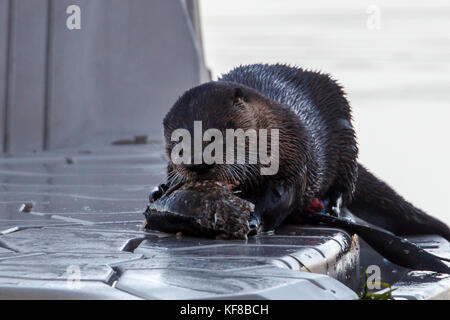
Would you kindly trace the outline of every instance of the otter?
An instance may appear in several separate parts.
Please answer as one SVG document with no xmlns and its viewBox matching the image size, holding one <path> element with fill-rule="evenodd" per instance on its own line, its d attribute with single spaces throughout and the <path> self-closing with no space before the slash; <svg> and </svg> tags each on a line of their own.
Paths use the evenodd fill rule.
<svg viewBox="0 0 450 320">
<path fill-rule="evenodd" d="M 237 67 L 218 79 L 198 86 L 188 90 L 178 99 L 163 120 L 165 145 L 168 157 L 167 180 L 151 196 L 151 201 L 157 200 L 166 189 L 180 182 L 208 180 L 218 181 L 232 186 L 241 197 L 255 204 L 252 220 L 262 224 L 263 230 L 272 230 L 285 221 L 301 221 L 314 199 L 319 199 L 327 203 L 326 211 L 337 217 L 344 206 L 357 217 L 397 235 L 436 234 L 450 240 L 450 230 L 447 225 L 412 205 L 385 183 L 376 177 L 358 162 L 358 149 L 355 132 L 352 122 L 351 108 L 341 85 L 327 74 L 281 64 L 254 64 Z M 278 173 L 264 176 L 260 173 L 261 163 L 252 164 L 202 163 L 175 163 L 170 157 L 176 142 L 171 139 L 173 131 L 181 127 L 194 134 L 194 121 L 201 121 L 204 130 L 213 128 L 223 132 L 227 129 L 279 129 Z M 246 160 L 250 157 L 247 151 Z"/>
</svg>

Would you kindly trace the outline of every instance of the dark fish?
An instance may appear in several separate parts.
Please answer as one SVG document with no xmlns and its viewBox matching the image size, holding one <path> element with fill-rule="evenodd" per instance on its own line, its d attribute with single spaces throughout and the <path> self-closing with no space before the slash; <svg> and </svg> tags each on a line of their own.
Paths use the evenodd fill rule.
<svg viewBox="0 0 450 320">
<path fill-rule="evenodd" d="M 206 237 L 216 237 L 224 239 L 246 239 L 250 231 L 249 221 L 255 206 L 250 202 L 236 196 L 225 184 L 214 181 L 199 181 L 197 182 L 190 182 L 171 188 L 158 199 L 149 203 L 146 211 L 144 214 L 146 218 L 146 228 L 171 233 L 176 233 L 181 232 L 187 234 Z"/>
</svg>

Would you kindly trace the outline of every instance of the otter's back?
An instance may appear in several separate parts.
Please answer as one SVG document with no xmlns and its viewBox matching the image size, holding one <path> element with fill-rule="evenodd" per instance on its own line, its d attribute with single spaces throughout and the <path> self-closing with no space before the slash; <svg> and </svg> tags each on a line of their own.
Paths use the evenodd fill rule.
<svg viewBox="0 0 450 320">
<path fill-rule="evenodd" d="M 233 81 L 251 87 L 263 95 L 292 109 L 297 115 L 310 136 L 315 160 L 321 170 L 320 176 L 325 180 L 320 182 L 324 191 L 330 187 L 338 176 L 347 176 L 344 189 L 352 189 L 356 178 L 355 169 L 357 150 L 351 119 L 350 107 L 341 86 L 326 74 L 280 64 L 255 64 L 237 67 L 221 77 L 218 81 Z M 339 161 L 344 158 L 351 164 L 343 164 Z"/>
</svg>

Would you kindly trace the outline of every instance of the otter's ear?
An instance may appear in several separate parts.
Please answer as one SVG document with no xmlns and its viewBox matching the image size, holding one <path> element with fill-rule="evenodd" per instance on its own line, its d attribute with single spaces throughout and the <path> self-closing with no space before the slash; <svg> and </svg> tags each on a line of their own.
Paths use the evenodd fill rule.
<svg viewBox="0 0 450 320">
<path fill-rule="evenodd" d="M 244 95 L 242 89 L 240 88 L 236 88 L 234 89 L 233 98 L 233 104 L 239 104 L 243 103 L 244 99 Z"/>
</svg>

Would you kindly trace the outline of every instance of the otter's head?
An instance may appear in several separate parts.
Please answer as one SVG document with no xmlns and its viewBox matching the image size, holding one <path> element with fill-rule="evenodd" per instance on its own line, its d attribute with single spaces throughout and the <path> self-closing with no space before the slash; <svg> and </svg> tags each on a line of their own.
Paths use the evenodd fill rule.
<svg viewBox="0 0 450 320">
<path fill-rule="evenodd" d="M 268 124 L 275 124 L 274 120 L 270 121 L 270 112 L 261 108 L 260 95 L 254 90 L 237 83 L 220 81 L 207 83 L 189 90 L 180 97 L 165 117 L 163 122 L 166 151 L 170 161 L 168 176 L 169 183 L 182 181 L 203 180 L 212 180 L 221 181 L 233 186 L 238 186 L 242 189 L 253 186 L 261 181 L 261 167 L 258 155 L 258 148 L 253 144 L 261 141 L 254 135 L 259 135 L 259 129 L 270 129 Z M 269 152 L 271 148 L 271 137 L 269 131 L 267 141 Z"/>
</svg>

